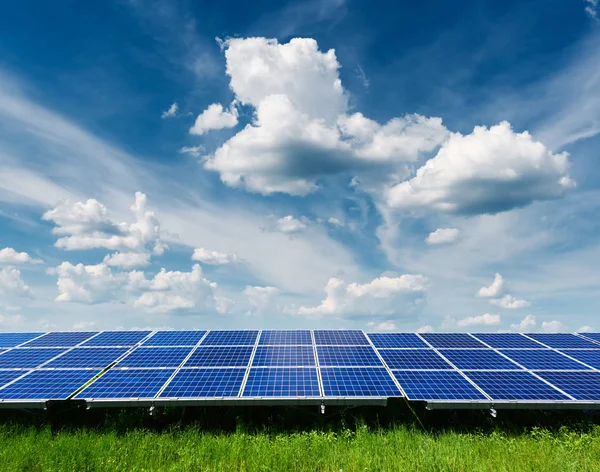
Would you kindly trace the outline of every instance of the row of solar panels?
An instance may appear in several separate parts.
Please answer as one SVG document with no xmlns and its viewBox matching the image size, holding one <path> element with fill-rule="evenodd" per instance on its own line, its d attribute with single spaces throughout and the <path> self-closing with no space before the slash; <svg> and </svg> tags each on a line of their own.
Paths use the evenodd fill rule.
<svg viewBox="0 0 600 472">
<path fill-rule="evenodd" d="M 372 399 L 406 396 L 410 400 L 455 404 L 465 402 L 481 405 L 508 402 L 527 402 L 589 405 L 600 400 L 600 337 L 598 333 L 574 334 L 445 334 L 385 333 L 367 334 L 357 330 L 271 331 L 132 331 L 106 332 L 0 333 L 0 346 L 6 348 L 0 355 L 0 401 L 7 405 L 23 402 L 75 398 L 93 402 L 155 401 L 225 399 L 341 399 L 357 403 Z"/>
</svg>

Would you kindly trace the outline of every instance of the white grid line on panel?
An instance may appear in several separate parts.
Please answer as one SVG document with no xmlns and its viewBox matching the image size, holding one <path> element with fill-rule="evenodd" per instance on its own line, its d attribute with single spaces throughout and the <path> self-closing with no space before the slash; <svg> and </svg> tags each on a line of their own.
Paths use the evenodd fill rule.
<svg viewBox="0 0 600 472">
<path fill-rule="evenodd" d="M 317 350 L 316 342 L 314 334 L 314 330 L 310 330 L 311 337 L 313 350 L 313 354 L 315 358 L 315 362 L 317 370 L 317 376 L 319 387 L 320 396 L 324 398 L 324 388 L 323 383 L 320 366 L 318 357 Z"/>
<path fill-rule="evenodd" d="M 404 398 L 407 398 L 406 393 L 395 376 L 392 371 L 383 358 L 376 347 L 374 345 L 370 337 L 365 333 L 366 338 L 368 339 L 369 343 L 386 370 L 402 394 Z"/>
<path fill-rule="evenodd" d="M 597 340 L 589 337 L 584 334 L 586 333 L 573 333 L 574 335 L 587 341 L 590 341 L 596 344 L 599 344 L 600 346 L 600 341 Z M 594 349 L 592 348 L 587 348 L 590 349 Z"/>
<path fill-rule="evenodd" d="M 558 353 L 559 354 L 568 358 L 593 370 L 593 371 L 597 371 L 599 370 L 595 368 L 566 354 L 565 353 L 560 351 L 556 348 L 553 348 L 543 343 L 542 342 L 530 337 L 523 333 L 522 334 L 522 335 L 537 342 L 538 342 L 547 348 Z"/>
<path fill-rule="evenodd" d="M 248 378 L 250 374 L 250 369 L 253 363 L 254 358 L 259 345 L 259 342 L 262 334 L 262 330 L 259 330 L 247 365 L 246 367 L 246 371 L 243 378 L 237 397 L 242 397 Z"/>
</svg>

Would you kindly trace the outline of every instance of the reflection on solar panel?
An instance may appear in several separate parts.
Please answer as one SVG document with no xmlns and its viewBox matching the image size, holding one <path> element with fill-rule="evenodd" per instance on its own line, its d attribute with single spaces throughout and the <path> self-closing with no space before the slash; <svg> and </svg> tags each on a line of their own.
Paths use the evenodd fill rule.
<svg viewBox="0 0 600 472">
<path fill-rule="evenodd" d="M 258 347 L 253 360 L 252 366 L 290 366 L 299 367 L 312 366 L 316 365 L 312 346 L 291 346 L 262 346 Z"/>
<path fill-rule="evenodd" d="M 474 369 L 481 370 L 492 370 L 496 369 L 503 370 L 523 370 L 519 366 L 492 350 L 474 349 L 461 350 L 455 349 L 447 349 L 438 351 L 460 370 L 470 370 Z"/>
<path fill-rule="evenodd" d="M 33 368 L 37 367 L 60 354 L 66 351 L 66 349 L 54 348 L 33 349 L 17 348 L 0 354 L 0 368 Z"/>
<path fill-rule="evenodd" d="M 25 344 L 24 347 L 72 347 L 77 345 L 94 335 L 98 332 L 52 332 L 33 340 Z"/>
<path fill-rule="evenodd" d="M 197 369 L 184 369 L 179 371 L 160 395 L 159 398 L 172 398 L 176 397 L 183 398 L 227 397 L 237 397 L 242 384 L 246 369 L 240 368 L 229 369 L 219 368 Z"/>
<path fill-rule="evenodd" d="M 30 340 L 43 334 L 44 333 L 0 333 L 0 347 L 4 348 L 8 348 L 15 347 Z"/>
<path fill-rule="evenodd" d="M 205 346 L 234 345 L 254 345 L 259 332 L 249 330 L 247 331 L 210 331 L 200 345 Z"/>
<path fill-rule="evenodd" d="M 473 335 L 493 348 L 536 348 L 538 349 L 543 347 L 542 345 L 520 334 L 514 333 L 478 333 Z"/>
<path fill-rule="evenodd" d="M 600 333 L 589 333 L 585 332 L 587 333 L 579 333 L 580 335 L 592 340 L 600 342 Z"/>
<path fill-rule="evenodd" d="M 432 349 L 419 349 L 405 350 L 383 349 L 378 351 L 390 369 L 452 369 L 452 366 L 449 364 Z"/>
<path fill-rule="evenodd" d="M 373 349 L 369 346 L 317 346 L 317 353 L 320 366 L 383 366 L 380 360 Z"/>
<path fill-rule="evenodd" d="M 27 371 L 23 370 L 7 370 L 5 371 L 0 371 L 0 387 L 4 386 L 5 385 L 19 377 L 31 371 L 27 370 Z"/>
<path fill-rule="evenodd" d="M 421 336 L 435 348 L 486 348 L 486 346 L 467 334 L 463 333 L 455 333 L 451 334 L 441 333 L 422 333 Z"/>
<path fill-rule="evenodd" d="M 501 350 L 501 352 L 521 365 L 530 370 L 589 370 L 589 368 L 580 363 L 570 359 L 553 350 L 545 349 L 539 350 Z"/>
<path fill-rule="evenodd" d="M 363 332 L 359 330 L 315 330 L 314 333 L 315 341 L 317 345 L 369 345 L 368 340 Z"/>
<path fill-rule="evenodd" d="M 312 340 L 310 330 L 263 330 L 258 345 L 312 345 Z"/>
<path fill-rule="evenodd" d="M 184 367 L 243 367 L 247 366 L 251 356 L 253 348 L 248 346 L 241 346 L 237 347 L 229 346 L 224 346 L 220 347 L 198 347 L 186 362 Z"/>
<path fill-rule="evenodd" d="M 150 368 L 167 367 L 179 367 L 183 361 L 193 348 L 187 347 L 181 347 L 149 348 L 139 347 L 119 362 L 118 367 L 128 367 L 139 368 L 146 367 Z"/>
<path fill-rule="evenodd" d="M 159 331 L 143 342 L 143 346 L 147 347 L 152 346 L 161 346 L 165 347 L 172 346 L 187 346 L 194 347 L 206 333 L 206 331 Z"/>
<path fill-rule="evenodd" d="M 68 398 L 74 393 L 83 385 L 100 372 L 97 370 L 37 370 L 20 379 L 0 390 L 0 399 L 5 400 L 17 399 L 38 400 L 48 400 L 52 399 L 59 400 Z"/>
<path fill-rule="evenodd" d="M 244 397 L 289 397 L 320 396 L 319 386 L 316 368 L 251 368 L 249 375 L 243 394 Z"/>
<path fill-rule="evenodd" d="M 140 341 L 150 333 L 150 331 L 116 331 L 110 332 L 103 332 L 83 343 L 82 346 L 111 347 L 132 347 Z"/>
<path fill-rule="evenodd" d="M 600 369 L 600 350 L 570 349 L 572 350 L 565 350 L 564 353 L 596 369 Z"/>
<path fill-rule="evenodd" d="M 373 344 L 377 348 L 428 348 L 428 345 L 414 333 L 368 333 L 368 336 Z"/>
<path fill-rule="evenodd" d="M 173 373 L 175 369 L 111 369 L 77 395 L 75 398 L 94 399 L 145 398 L 153 398 Z"/>
<path fill-rule="evenodd" d="M 74 348 L 63 355 L 45 365 L 44 368 L 104 368 L 124 354 L 128 350 L 125 348 Z"/>
<path fill-rule="evenodd" d="M 600 400 L 600 372 L 562 372 L 549 371 L 545 372 L 537 372 L 535 373 L 573 397 L 578 400 Z"/>
<path fill-rule="evenodd" d="M 345 397 L 378 396 L 384 397 L 395 396 L 403 396 L 386 369 L 382 368 L 321 368 L 321 374 L 325 396 L 334 397 L 341 396 Z"/>
<path fill-rule="evenodd" d="M 533 333 L 534 334 L 527 333 L 528 336 L 552 348 L 562 349 L 567 348 L 593 348 L 600 349 L 600 344 L 581 338 L 572 334 L 565 334 Z"/>
<path fill-rule="evenodd" d="M 396 378 L 409 399 L 414 400 L 486 400 L 486 397 L 470 383 L 457 371 L 405 371 L 399 370 L 393 372 Z"/>
<path fill-rule="evenodd" d="M 550 386 L 535 377 L 531 373 L 524 371 L 502 372 L 494 371 L 470 371 L 465 374 L 494 400 L 568 400 L 569 398 Z"/>
</svg>

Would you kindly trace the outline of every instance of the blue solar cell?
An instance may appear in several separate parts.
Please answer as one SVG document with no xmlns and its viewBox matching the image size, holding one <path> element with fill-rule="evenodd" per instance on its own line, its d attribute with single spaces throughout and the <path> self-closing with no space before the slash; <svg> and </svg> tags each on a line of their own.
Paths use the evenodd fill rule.
<svg viewBox="0 0 600 472">
<path fill-rule="evenodd" d="M 392 371 L 405 393 L 408 399 L 413 400 L 485 400 L 488 399 L 458 372 L 445 370 L 441 371 L 413 371 L 400 370 Z"/>
<path fill-rule="evenodd" d="M 118 363 L 118 367 L 129 367 L 138 368 L 145 367 L 149 368 L 168 367 L 179 367 L 189 353 L 193 349 L 189 347 L 158 347 L 154 348 L 138 347 Z"/>
<path fill-rule="evenodd" d="M 15 347 L 21 344 L 31 340 L 43 334 L 43 333 L 24 333 L 0 333 L 0 347 L 4 348 L 8 348 Z"/>
<path fill-rule="evenodd" d="M 517 333 L 477 333 L 473 335 L 493 348 L 501 349 L 502 348 L 542 348 L 543 346 L 537 342 Z"/>
<path fill-rule="evenodd" d="M 312 338 L 309 330 L 263 330 L 258 345 L 312 345 Z"/>
<path fill-rule="evenodd" d="M 254 346 L 259 331 L 251 330 L 246 330 L 235 331 L 210 331 L 200 345 L 205 346 L 237 345 L 241 346 L 246 345 Z"/>
<path fill-rule="evenodd" d="M 81 346 L 112 347 L 131 347 L 135 345 L 149 334 L 150 334 L 150 331 L 106 331 L 84 342 Z"/>
<path fill-rule="evenodd" d="M 600 350 L 592 349 L 594 350 L 578 349 L 564 350 L 565 354 L 578 360 L 596 369 L 600 369 Z"/>
<path fill-rule="evenodd" d="M 250 359 L 253 348 L 249 346 L 222 346 L 218 347 L 198 347 L 185 364 L 185 367 L 246 367 Z"/>
<path fill-rule="evenodd" d="M 555 351 L 548 349 L 541 349 L 539 350 L 499 350 L 504 354 L 526 368 L 532 370 L 589 370 L 589 368 L 580 363 L 570 359 Z"/>
<path fill-rule="evenodd" d="M 522 368 L 494 351 L 490 349 L 459 349 L 446 349 L 439 352 L 445 357 L 455 366 L 461 370 L 522 370 Z"/>
<path fill-rule="evenodd" d="M 453 369 L 451 365 L 449 364 L 432 349 L 404 349 L 400 350 L 394 349 L 382 349 L 378 351 L 390 369 L 415 369 L 419 370 L 424 369 Z"/>
<path fill-rule="evenodd" d="M 317 346 L 317 353 L 320 366 L 335 366 L 339 367 L 348 366 L 369 366 L 378 367 L 383 365 L 373 348 L 369 346 Z"/>
<path fill-rule="evenodd" d="M 50 333 L 26 343 L 23 347 L 72 347 L 77 345 L 96 334 L 98 332 L 50 332 Z"/>
<path fill-rule="evenodd" d="M 20 348 L 16 348 L 0 354 L 0 368 L 35 368 L 66 351 L 68 349 L 52 348 L 32 349 Z"/>
<path fill-rule="evenodd" d="M 240 368 L 227 369 L 223 368 L 193 369 L 184 369 L 179 371 L 161 394 L 159 398 L 195 398 L 218 397 L 237 397 L 242 384 L 246 369 Z"/>
<path fill-rule="evenodd" d="M 75 348 L 67 352 L 63 355 L 55 359 L 44 366 L 46 368 L 105 368 L 125 353 L 128 348 L 97 348 Z"/>
<path fill-rule="evenodd" d="M 571 348 L 593 348 L 600 349 L 600 344 L 584 339 L 573 334 L 565 334 L 533 333 L 527 333 L 528 336 L 550 347 L 558 349 Z"/>
<path fill-rule="evenodd" d="M 11 382 L 17 378 L 31 372 L 30 370 L 7 370 L 3 371 L 0 371 L 0 387 L 1 387 Z"/>
<path fill-rule="evenodd" d="M 93 399 L 148 398 L 153 398 L 172 375 L 176 369 L 126 369 L 122 370 L 113 368 L 96 380 L 74 398 Z"/>
<path fill-rule="evenodd" d="M 354 396 L 361 397 L 365 396 L 388 397 L 400 397 L 402 394 L 396 385 L 386 369 L 382 368 L 321 368 L 321 374 L 325 396 L 339 396 L 350 397 Z"/>
<path fill-rule="evenodd" d="M 315 341 L 317 345 L 369 345 L 369 342 L 364 333 L 359 330 L 315 330 L 314 333 Z"/>
<path fill-rule="evenodd" d="M 569 372 L 541 371 L 536 374 L 578 400 L 600 400 L 600 372 L 589 371 L 587 372 Z"/>
<path fill-rule="evenodd" d="M 414 333 L 367 333 L 368 336 L 373 344 L 377 348 L 426 348 L 429 346 Z"/>
<path fill-rule="evenodd" d="M 493 371 L 470 371 L 465 374 L 494 400 L 568 400 L 569 398 L 547 384 L 543 382 L 528 372 L 524 371 L 503 372 Z"/>
<path fill-rule="evenodd" d="M 600 342 L 600 333 L 589 333 L 585 332 L 587 333 L 580 333 L 580 336 L 584 336 L 584 337 L 594 341 Z"/>
<path fill-rule="evenodd" d="M 486 348 L 486 346 L 469 335 L 464 333 L 422 333 L 421 336 L 435 348 Z"/>
<path fill-rule="evenodd" d="M 194 330 L 196 331 L 159 331 L 146 340 L 142 345 L 146 347 L 153 346 L 160 346 L 164 347 L 175 346 L 188 346 L 193 347 L 197 345 L 198 343 L 206 333 L 205 331 Z"/>
<path fill-rule="evenodd" d="M 291 397 L 320 396 L 319 386 L 317 372 L 316 368 L 251 368 L 242 397 Z"/>
<path fill-rule="evenodd" d="M 97 370 L 37 370 L 20 379 L 0 390 L 0 399 L 5 400 L 52 400 L 63 400 L 68 398 L 101 371 Z"/>
<path fill-rule="evenodd" d="M 259 346 L 256 351 L 252 365 L 255 366 L 290 366 L 297 367 L 314 366 L 316 365 L 313 348 L 312 346 L 300 346 L 285 345 L 281 346 Z"/>
</svg>

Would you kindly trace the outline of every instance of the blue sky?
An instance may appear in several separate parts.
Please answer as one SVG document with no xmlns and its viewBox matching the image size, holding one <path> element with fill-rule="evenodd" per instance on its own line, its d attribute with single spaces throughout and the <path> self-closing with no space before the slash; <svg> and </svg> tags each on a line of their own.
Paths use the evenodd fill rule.
<svg viewBox="0 0 600 472">
<path fill-rule="evenodd" d="M 598 213 L 600 209 L 600 7 L 595 0 L 556 0 L 513 2 L 464 1 L 459 9 L 441 1 L 390 3 L 343 0 L 291 2 L 243 2 L 225 7 L 216 3 L 135 0 L 111 2 L 13 2 L 2 9 L 0 31 L 0 330 L 152 328 L 348 328 L 413 331 L 570 331 L 600 329 L 600 247 Z"/>
</svg>

